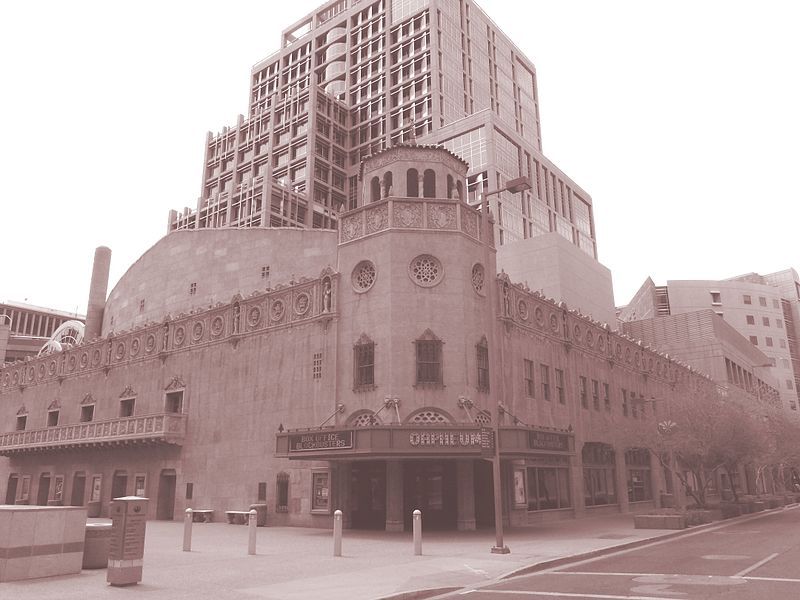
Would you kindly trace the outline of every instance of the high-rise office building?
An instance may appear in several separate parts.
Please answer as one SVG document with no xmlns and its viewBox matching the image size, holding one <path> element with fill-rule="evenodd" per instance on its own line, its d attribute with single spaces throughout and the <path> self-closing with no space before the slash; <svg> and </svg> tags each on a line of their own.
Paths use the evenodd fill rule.
<svg viewBox="0 0 800 600">
<path fill-rule="evenodd" d="M 469 163 L 467 201 L 479 203 L 479 196 L 503 188 L 507 182 L 521 176 L 529 176 L 532 188 L 521 193 L 502 192 L 488 196 L 495 219 L 495 237 L 500 245 L 555 231 L 593 258 L 597 257 L 591 197 L 542 154 L 536 68 L 476 4 L 468 0 L 333 0 L 293 24 L 281 33 L 280 49 L 255 65 L 251 71 L 248 114 L 238 118 L 237 124 L 207 138 L 201 190 L 196 208 L 170 213 L 169 230 L 223 227 L 270 227 L 337 228 L 339 214 L 371 200 L 358 173 L 363 158 L 389 147 L 410 143 L 443 145 Z"/>
</svg>

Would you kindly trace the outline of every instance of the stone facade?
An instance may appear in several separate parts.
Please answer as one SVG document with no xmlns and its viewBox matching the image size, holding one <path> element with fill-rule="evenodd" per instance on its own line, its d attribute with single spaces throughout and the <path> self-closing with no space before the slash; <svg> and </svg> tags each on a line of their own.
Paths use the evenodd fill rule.
<svg viewBox="0 0 800 600">
<path fill-rule="evenodd" d="M 383 197 L 345 214 L 336 249 L 328 253 L 331 231 L 302 231 L 306 253 L 298 268 L 306 277 L 288 277 L 297 249 L 269 239 L 270 255 L 254 252 L 238 267 L 248 277 L 262 263 L 287 265 L 282 283 L 197 308 L 189 297 L 153 322 L 123 330 L 109 329 L 110 319 L 126 313 L 121 292 L 106 302 L 103 337 L 70 350 L 0 369 L 0 455 L 0 492 L 9 502 L 83 504 L 104 515 L 112 497 L 133 493 L 150 497 L 149 517 L 170 519 L 187 507 L 218 511 L 247 509 L 251 503 L 267 503 L 270 524 L 329 525 L 334 508 L 342 508 L 348 527 L 406 528 L 412 508 L 422 507 L 429 527 L 471 529 L 492 524 L 491 474 L 485 454 L 494 434 L 501 459 L 504 514 L 513 525 L 654 506 L 664 485 L 660 469 L 649 463 L 626 464 L 626 448 L 615 447 L 613 431 L 633 419 L 654 419 L 652 398 L 668 400 L 687 391 L 715 385 L 710 379 L 497 272 L 491 217 L 454 196 L 467 169 L 446 150 L 420 149 L 422 162 L 407 164 L 416 150 L 405 148 L 406 163 L 386 162 L 380 154 L 363 163 L 364 181 L 392 170 L 395 180 L 412 168 L 425 176 L 431 151 L 442 153 L 433 183 L 440 196 L 394 196 L 383 187 Z M 180 253 L 160 252 L 162 273 L 177 273 L 213 239 L 210 231 L 173 233 L 167 237 L 187 245 Z M 148 270 L 131 267 L 115 290 L 137 290 Z M 235 235 L 286 236 L 286 231 L 225 231 L 227 245 L 237 247 Z M 250 279 L 225 289 L 242 289 Z"/>
</svg>

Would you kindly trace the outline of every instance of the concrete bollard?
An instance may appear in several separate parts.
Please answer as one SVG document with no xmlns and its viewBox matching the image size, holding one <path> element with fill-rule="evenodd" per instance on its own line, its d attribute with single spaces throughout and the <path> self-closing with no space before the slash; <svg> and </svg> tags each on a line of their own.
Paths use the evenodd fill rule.
<svg viewBox="0 0 800 600">
<path fill-rule="evenodd" d="M 414 555 L 418 556 L 422 554 L 422 515 L 419 509 L 413 511 L 413 535 Z"/>
<path fill-rule="evenodd" d="M 249 520 L 248 524 L 249 530 L 248 555 L 255 555 L 256 553 L 257 517 L 257 512 L 254 508 L 249 511 Z"/>
<path fill-rule="evenodd" d="M 193 512 L 191 508 L 187 508 L 185 511 L 184 525 L 183 544 L 183 552 L 190 552 L 191 550 L 192 525 L 193 523 Z"/>
<path fill-rule="evenodd" d="M 334 513 L 334 548 L 333 555 L 339 558 L 342 554 L 342 511 L 337 509 Z"/>
</svg>

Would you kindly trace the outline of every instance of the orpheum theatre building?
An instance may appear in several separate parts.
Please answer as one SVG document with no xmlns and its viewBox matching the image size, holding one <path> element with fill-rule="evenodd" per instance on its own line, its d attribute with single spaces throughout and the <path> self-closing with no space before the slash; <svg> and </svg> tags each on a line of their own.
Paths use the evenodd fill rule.
<svg viewBox="0 0 800 600">
<path fill-rule="evenodd" d="M 135 493 L 150 497 L 149 518 L 172 519 L 187 507 L 215 510 L 217 519 L 255 503 L 267 503 L 269 525 L 329 526 L 335 509 L 342 509 L 346 527 L 394 530 L 409 527 L 412 510 L 421 509 L 426 527 L 469 530 L 494 523 L 492 459 L 498 452 L 503 513 L 508 523 L 519 526 L 543 520 L 581 517 L 596 511 L 627 511 L 652 506 L 670 484 L 646 453 L 617 444 L 615 433 L 636 419 L 653 418 L 653 398 L 665 400 L 711 382 L 664 356 L 497 273 L 491 217 L 463 201 L 467 164 L 445 149 L 404 145 L 384 151 L 362 162 L 363 205 L 340 215 L 339 231 L 268 228 L 183 230 L 169 233 L 134 263 L 106 299 L 97 262 L 90 301 L 86 343 L 0 370 L 0 497 L 7 503 L 89 504 L 92 513 L 106 515 L 111 498 Z"/>
</svg>

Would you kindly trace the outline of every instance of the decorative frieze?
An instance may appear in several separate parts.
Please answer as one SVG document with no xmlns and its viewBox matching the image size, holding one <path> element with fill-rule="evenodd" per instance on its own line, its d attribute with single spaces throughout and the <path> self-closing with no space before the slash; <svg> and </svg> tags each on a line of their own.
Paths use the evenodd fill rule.
<svg viewBox="0 0 800 600">
<path fill-rule="evenodd" d="M 259 333 L 275 327 L 288 326 L 335 313 L 339 276 L 331 268 L 325 268 L 318 278 L 280 286 L 273 290 L 255 292 L 247 298 L 237 296 L 228 304 L 220 303 L 205 310 L 173 317 L 168 315 L 162 323 L 155 323 L 130 332 L 121 332 L 57 353 L 0 368 L 0 394 L 26 386 L 47 382 L 101 369 L 107 370 L 134 361 L 151 359 L 159 356 L 163 359 L 170 353 Z"/>
</svg>

